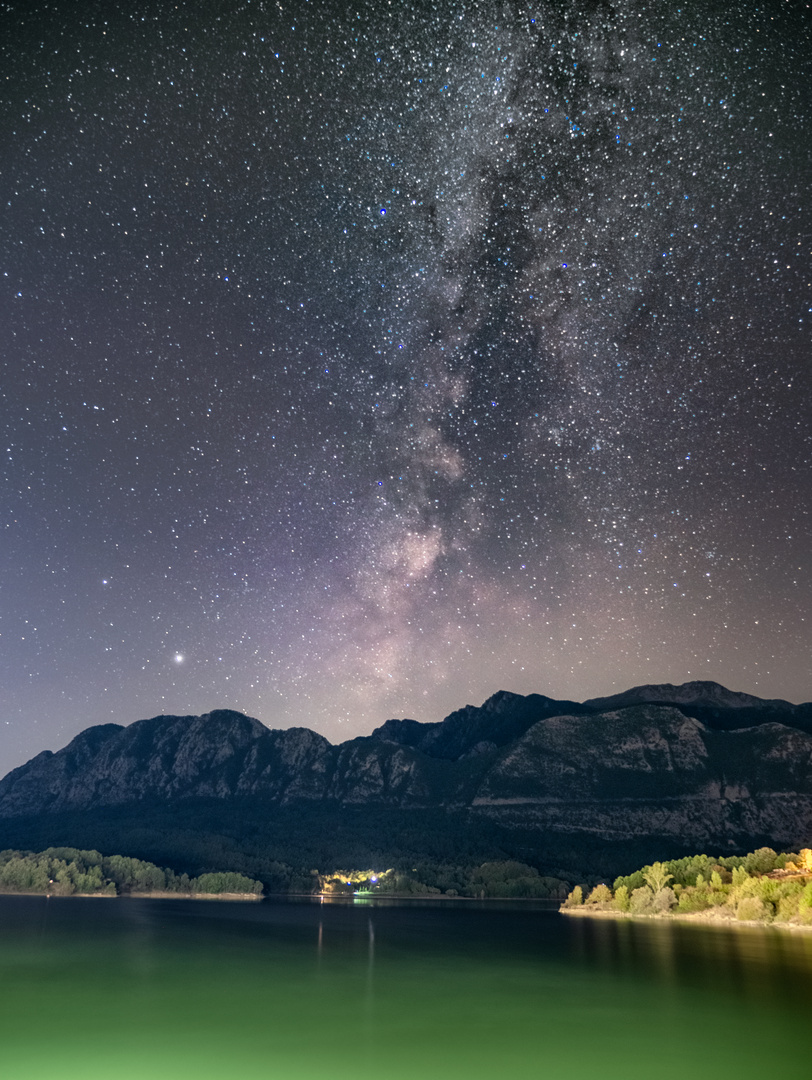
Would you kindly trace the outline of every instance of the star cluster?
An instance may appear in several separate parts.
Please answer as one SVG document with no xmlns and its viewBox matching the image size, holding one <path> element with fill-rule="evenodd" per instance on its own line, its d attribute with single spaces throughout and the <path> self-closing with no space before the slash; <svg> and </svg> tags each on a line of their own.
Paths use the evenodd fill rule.
<svg viewBox="0 0 812 1080">
<path fill-rule="evenodd" d="M 57 1 L 3 7 L 2 192 L 3 485 L 0 576 L 1 756 L 2 771 L 96 723 L 231 706 L 274 726 L 307 725 L 337 741 L 365 733 L 391 715 L 430 720 L 502 688 L 582 699 L 644 683 L 707 678 L 765 697 L 810 698 L 809 662 L 810 153 L 810 6 L 804 3 L 520 2 L 311 3 L 301 0 L 161 4 Z"/>
</svg>

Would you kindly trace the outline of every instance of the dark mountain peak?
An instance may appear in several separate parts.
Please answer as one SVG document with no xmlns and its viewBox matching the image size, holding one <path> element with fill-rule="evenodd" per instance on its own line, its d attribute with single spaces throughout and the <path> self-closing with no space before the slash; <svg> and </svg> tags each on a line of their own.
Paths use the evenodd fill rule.
<svg viewBox="0 0 812 1080">
<path fill-rule="evenodd" d="M 298 768 L 305 766 L 309 768 L 312 763 L 326 757 L 333 749 L 333 745 L 322 735 L 302 726 L 286 729 L 265 730 L 265 737 L 259 745 L 267 748 L 267 753 L 275 753 L 279 762 L 288 767 Z"/>
<path fill-rule="evenodd" d="M 422 739 L 426 736 L 427 732 L 437 727 L 437 723 L 427 723 L 405 718 L 406 719 L 389 719 L 372 731 L 370 738 L 383 742 L 393 743 L 406 746 L 418 746 Z"/>
<path fill-rule="evenodd" d="M 373 731 L 370 737 L 378 741 L 417 748 L 431 756 L 456 759 L 484 742 L 502 746 L 504 721 L 516 723 L 526 729 L 525 719 L 532 718 L 532 722 L 540 718 L 547 705 L 555 705 L 555 711 L 565 711 L 575 704 L 570 702 L 555 702 L 551 699 L 535 694 L 526 696 L 500 689 L 480 706 L 467 705 L 451 713 L 442 722 L 421 722 L 410 719 L 390 719 Z"/>
<path fill-rule="evenodd" d="M 548 709 L 551 705 L 557 710 L 568 710 L 573 707 L 580 709 L 579 703 L 566 700 L 559 700 L 535 693 L 524 695 L 504 690 L 499 690 L 485 701 L 480 708 L 488 712 L 497 713 L 503 713 L 507 711 L 530 711 L 540 709 Z M 464 708 L 479 712 L 477 708 L 469 705 Z"/>
<path fill-rule="evenodd" d="M 165 760 L 180 752 L 181 746 L 185 754 L 191 754 L 200 761 L 223 752 L 225 747 L 244 748 L 267 735 L 270 731 L 257 720 L 233 710 L 216 710 L 202 715 L 162 715 L 137 721 L 119 730 L 113 747 L 107 747 L 112 753 L 125 753 L 134 760 L 140 760 L 159 751 Z"/>
<path fill-rule="evenodd" d="M 644 685 L 610 697 L 592 699 L 584 705 L 594 711 L 623 708 L 639 704 L 673 705 L 686 715 L 691 716 L 718 730 L 731 730 L 778 722 L 812 734 L 812 703 L 795 705 L 781 699 L 762 699 L 748 694 L 732 691 L 714 681 L 692 681 L 680 685 L 664 684 Z"/>
<path fill-rule="evenodd" d="M 235 740 L 242 744 L 263 738 L 269 734 L 269 729 L 257 719 L 233 710 L 219 709 L 202 715 L 193 722 L 193 728 L 204 737 L 218 739 Z"/>
<path fill-rule="evenodd" d="M 526 700 L 523 695 L 504 690 L 499 690 L 488 698 L 481 707 L 484 710 L 492 712 L 502 712 Z M 467 709 L 476 709 L 472 706 L 466 706 Z"/>
<path fill-rule="evenodd" d="M 691 681 L 679 685 L 667 684 L 648 684 L 636 687 L 616 695 L 588 700 L 585 705 L 597 709 L 623 707 L 628 704 L 655 703 L 707 706 L 721 708 L 753 708 L 794 709 L 791 703 L 778 699 L 767 700 L 743 693 L 732 691 L 714 681 Z"/>
<path fill-rule="evenodd" d="M 795 706 L 780 700 L 769 701 L 732 691 L 712 681 L 694 681 L 679 685 L 654 684 L 635 687 L 623 693 L 580 703 L 555 699 L 539 694 L 523 695 L 504 690 L 497 691 L 480 706 L 467 705 L 451 713 L 440 723 L 423 723 L 412 720 L 389 720 L 373 731 L 371 738 L 377 742 L 391 743 L 414 748 L 431 757 L 448 760 L 457 760 L 472 753 L 481 754 L 504 746 L 521 736 L 538 721 L 555 716 L 605 713 L 645 705 L 669 706 L 714 728 L 727 730 L 775 721 L 792 725 L 806 731 L 812 731 L 812 706 Z"/>
<path fill-rule="evenodd" d="M 77 734 L 65 749 L 77 752 L 96 752 L 103 744 L 123 730 L 125 726 L 114 723 L 108 723 L 90 727 Z"/>
<path fill-rule="evenodd" d="M 78 734 L 66 747 L 55 753 L 44 751 L 27 763 L 8 773 L 0 782 L 0 802 L 9 807 L 12 812 L 24 812 L 29 805 L 36 807 L 36 812 L 49 809 L 59 798 L 60 793 L 73 782 L 74 778 L 88 769 L 107 745 L 114 741 L 126 729 L 119 725 L 111 723 L 88 728 Z"/>
<path fill-rule="evenodd" d="M 191 715 L 162 714 L 151 718 L 136 721 L 128 725 L 127 729 L 149 730 L 155 726 L 180 729 L 190 727 L 226 730 L 233 728 L 249 728 L 260 731 L 269 730 L 259 721 L 235 710 L 225 709 L 217 709 L 200 715 Z"/>
<path fill-rule="evenodd" d="M 122 725 L 111 723 L 89 727 L 76 735 L 66 747 L 54 754 L 50 751 L 46 751 L 34 758 L 34 762 L 44 761 L 50 757 L 59 757 L 63 759 L 67 771 L 75 771 L 85 766 L 87 762 L 93 759 L 105 745 L 116 738 L 125 729 Z M 19 771 L 15 770 L 10 775 Z"/>
<path fill-rule="evenodd" d="M 262 789 L 282 798 L 289 787 L 308 792 L 311 772 L 324 773 L 331 745 L 323 736 L 303 727 L 273 732 L 257 720 L 234 710 L 220 709 L 198 716 L 162 715 L 134 722 L 128 726 L 106 725 L 85 730 L 60 752 L 37 758 L 10 774 L 0 785 L 0 801 L 7 811 L 15 814 L 123 804 L 151 800 L 194 798 L 228 798 Z"/>
<path fill-rule="evenodd" d="M 269 730 L 266 726 L 259 721 L 240 712 L 235 710 L 225 709 L 217 709 L 204 714 L 196 719 L 220 726 L 245 726 L 246 724 L 256 729 L 257 727 L 263 731 Z"/>
<path fill-rule="evenodd" d="M 500 690 L 479 707 L 468 705 L 450 714 L 439 724 L 425 725 L 428 730 L 420 741 L 412 744 L 431 756 L 445 759 L 456 760 L 472 752 L 480 754 L 503 746 L 524 734 L 532 725 L 544 718 L 562 713 L 578 714 L 590 711 L 578 703 L 569 701 L 559 701 L 537 694 L 523 695 Z"/>
</svg>

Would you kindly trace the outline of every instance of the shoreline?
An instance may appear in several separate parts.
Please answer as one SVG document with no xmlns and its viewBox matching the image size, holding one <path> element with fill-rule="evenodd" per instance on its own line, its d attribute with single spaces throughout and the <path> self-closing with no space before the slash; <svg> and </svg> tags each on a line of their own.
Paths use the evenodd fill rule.
<svg viewBox="0 0 812 1080">
<path fill-rule="evenodd" d="M 61 899 L 139 899 L 143 898 L 189 900 L 261 901 L 265 899 L 308 900 L 324 903 L 346 903 L 375 901 L 450 902 L 458 901 L 482 903 L 538 903 L 550 905 L 550 910 L 554 910 L 553 905 L 560 905 L 562 900 L 554 898 L 520 897 L 491 897 L 449 896 L 445 894 L 417 894 L 411 893 L 395 894 L 389 893 L 381 894 L 279 893 L 189 893 L 155 890 L 144 892 L 107 893 L 103 892 L 62 894 L 28 890 L 0 890 L 0 899 L 5 896 L 25 896 Z"/>
<path fill-rule="evenodd" d="M 147 892 L 123 893 L 113 898 L 124 899 L 138 899 L 143 898 L 166 899 L 207 900 L 242 901 L 259 901 L 264 898 L 264 894 L 227 892 L 221 893 L 182 893 L 157 890 Z"/>
<path fill-rule="evenodd" d="M 222 901 L 260 901 L 264 896 L 251 893 L 183 893 L 157 890 L 146 892 L 122 893 L 107 893 L 103 892 L 62 894 L 58 893 L 46 893 L 38 891 L 15 891 L 0 891 L 0 899 L 7 896 L 11 897 L 18 896 L 39 897 L 47 899 L 105 899 L 109 900 L 124 899 L 162 899 Z"/>
<path fill-rule="evenodd" d="M 554 897 L 536 897 L 454 896 L 450 896 L 444 893 L 435 894 L 403 893 L 364 893 L 342 894 L 320 893 L 276 893 L 268 896 L 278 896 L 319 899 L 321 902 L 338 900 L 353 901 L 384 900 L 413 901 L 439 901 L 448 902 L 459 901 L 485 903 L 491 902 L 508 903 L 540 903 L 552 905 L 560 905 L 562 901 Z"/>
<path fill-rule="evenodd" d="M 643 922 L 677 922 L 725 928 L 749 928 L 785 930 L 801 933 L 812 933 L 812 924 L 806 925 L 789 922 L 766 922 L 755 920 L 738 920 L 735 916 L 706 911 L 693 913 L 665 914 L 635 914 L 627 912 L 608 910 L 584 910 L 583 906 L 568 908 L 561 906 L 558 911 L 563 915 L 588 918 L 629 920 Z"/>
</svg>

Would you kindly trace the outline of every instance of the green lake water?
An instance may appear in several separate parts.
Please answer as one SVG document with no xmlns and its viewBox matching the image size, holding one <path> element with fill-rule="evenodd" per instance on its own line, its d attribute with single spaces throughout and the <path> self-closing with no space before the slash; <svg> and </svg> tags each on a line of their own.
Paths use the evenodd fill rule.
<svg viewBox="0 0 812 1080">
<path fill-rule="evenodd" d="M 543 905 L 458 903 L 214 903 L 177 900 L 0 897 L 0 1074 L 4 1080 L 178 1078 L 445 1078 L 546 1077 L 570 1080 L 752 1078 L 809 1068 L 806 1049 L 812 993 L 812 936 L 764 930 L 568 918 Z"/>
</svg>

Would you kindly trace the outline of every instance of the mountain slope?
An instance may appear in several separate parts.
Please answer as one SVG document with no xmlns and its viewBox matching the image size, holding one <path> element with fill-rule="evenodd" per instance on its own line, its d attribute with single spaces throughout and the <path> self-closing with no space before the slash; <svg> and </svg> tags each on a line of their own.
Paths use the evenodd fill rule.
<svg viewBox="0 0 812 1080">
<path fill-rule="evenodd" d="M 625 858 L 659 857 L 698 850 L 748 850 L 763 843 L 790 849 L 809 845 L 812 835 L 812 735 L 801 727 L 809 707 L 736 695 L 715 684 L 696 683 L 678 687 L 640 687 L 623 694 L 582 704 L 500 692 L 479 708 L 468 706 L 434 725 L 390 720 L 370 735 L 335 746 L 309 729 L 270 730 L 243 714 L 222 709 L 199 717 L 160 716 L 123 727 L 112 724 L 86 730 L 61 751 L 41 754 L 0 781 L 0 847 L 38 842 L 98 846 L 93 836 L 117 837 L 116 850 L 154 855 L 185 822 L 172 851 L 215 845 L 278 857 L 343 861 L 350 828 L 355 852 L 374 851 L 385 857 L 476 851 L 484 857 L 515 857 L 543 866 L 583 868 L 600 862 L 620 872 Z M 711 711 L 710 724 L 691 712 Z"/>
</svg>

